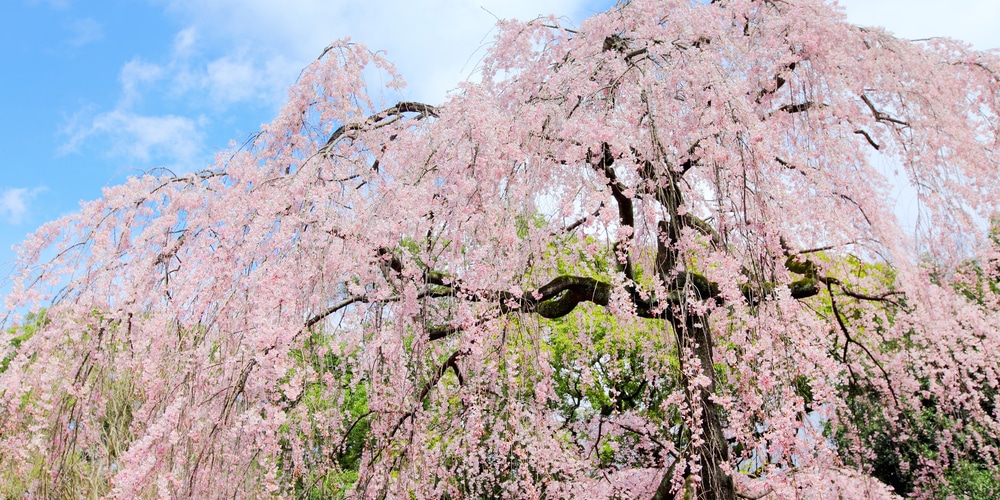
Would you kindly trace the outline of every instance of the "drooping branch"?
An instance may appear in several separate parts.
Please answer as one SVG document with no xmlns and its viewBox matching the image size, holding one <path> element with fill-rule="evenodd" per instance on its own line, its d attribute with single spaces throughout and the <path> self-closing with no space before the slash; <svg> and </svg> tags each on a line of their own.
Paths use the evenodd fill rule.
<svg viewBox="0 0 1000 500">
<path fill-rule="evenodd" d="M 812 109 L 816 104 L 812 101 L 806 101 L 801 103 L 787 104 L 779 107 L 777 111 L 781 111 L 790 114 L 794 114 L 804 112 Z"/>
<path fill-rule="evenodd" d="M 554 232 L 550 235 L 563 234 L 567 234 L 572 232 L 592 218 L 597 216 L 604 207 L 604 202 L 601 202 L 596 210 L 592 213 L 578 219 L 564 228 L 560 231 Z"/>
<path fill-rule="evenodd" d="M 615 160 L 610 147 L 607 143 L 602 143 L 600 156 L 597 162 L 593 162 L 592 153 L 588 150 L 587 161 L 596 170 L 604 174 L 608 179 L 607 183 L 618 208 L 619 222 L 620 227 L 635 228 L 634 215 L 634 207 L 632 199 L 625 194 L 626 188 L 619 180 L 613 166 Z M 624 274 L 629 292 L 633 299 L 638 297 L 637 291 L 634 284 L 634 270 L 631 256 L 627 249 L 622 249 L 624 241 L 617 241 L 613 248 L 615 260 L 618 265 L 618 270 Z M 618 255 L 624 251 L 624 255 Z"/>
<path fill-rule="evenodd" d="M 350 132 L 373 128 L 378 128 L 389 124 L 400 118 L 405 113 L 418 113 L 417 120 L 428 116 L 438 118 L 438 109 L 434 106 L 417 102 L 401 102 L 366 118 L 363 122 L 358 122 L 343 124 L 335 130 L 323 147 L 317 153 L 324 156 L 329 154 L 336 142 Z"/>
<path fill-rule="evenodd" d="M 460 385 L 464 385 L 464 380 L 462 376 L 457 363 L 459 359 L 468 354 L 469 350 L 459 350 L 452 353 L 449 358 L 432 373 L 430 378 L 425 384 L 416 398 L 416 405 L 421 406 L 430 392 L 438 383 L 448 369 L 452 369 L 456 375 Z M 415 415 L 416 409 L 403 413 L 388 436 L 391 438 L 406 421 Z"/>
<path fill-rule="evenodd" d="M 457 364 L 458 360 L 470 352 L 466 350 L 459 350 L 454 352 L 433 372 L 416 397 L 413 405 L 410 410 L 402 413 L 392 428 L 385 436 L 386 441 L 385 445 L 377 447 L 372 453 L 369 460 L 373 462 L 383 460 L 382 455 L 388 451 L 391 447 L 390 443 L 407 421 L 415 418 L 419 409 L 423 408 L 425 400 L 430 393 L 438 384 L 448 369 L 453 369 L 461 385 L 465 385 Z M 392 465 L 388 468 L 395 471 L 402 461 L 401 454 L 390 458 Z M 368 485 L 372 478 L 368 476 L 363 489 L 367 491 Z M 412 432 L 408 438 L 412 439 Z"/>
<path fill-rule="evenodd" d="M 856 134 L 863 135 L 869 144 L 876 150 L 880 150 L 881 146 L 874 140 L 868 132 L 862 129 L 858 129 L 853 132 Z"/>
<path fill-rule="evenodd" d="M 755 102 L 759 104 L 762 100 L 764 96 L 773 95 L 787 83 L 787 79 L 783 76 L 784 72 L 773 75 L 775 84 L 773 88 L 765 88 L 758 91 Z M 794 72 L 798 63 L 794 61 L 781 68 L 789 73 Z"/>
<path fill-rule="evenodd" d="M 877 109 L 874 104 L 866 94 L 862 94 L 861 98 L 870 109 L 876 121 L 881 121 L 893 123 L 908 127 L 910 124 L 906 121 L 895 118 L 888 114 Z"/>
<path fill-rule="evenodd" d="M 355 296 L 344 300 L 309 318 L 305 323 L 304 328 L 307 329 L 312 327 L 327 317 L 350 305 L 365 300 L 364 296 Z"/>
<path fill-rule="evenodd" d="M 878 302 L 890 302 L 897 306 L 900 304 L 894 300 L 892 297 L 904 295 L 904 292 L 897 290 L 891 290 L 875 295 L 861 293 L 853 291 L 838 280 L 832 278 L 828 278 L 829 284 L 838 284 L 842 294 L 859 300 Z"/>
<path fill-rule="evenodd" d="M 299 333 L 314 326 L 324 319 L 349 306 L 356 303 L 388 303 L 400 301 L 400 296 L 394 296 L 378 300 L 370 300 L 366 295 L 359 295 L 350 297 L 341 301 L 314 315 L 307 319 Z M 417 299 L 432 298 L 440 298 L 454 295 L 452 292 L 439 290 L 427 290 L 417 295 Z M 270 349 L 274 346 L 266 348 L 265 352 Z"/>
<path fill-rule="evenodd" d="M 842 317 L 832 290 L 832 285 L 828 282 L 826 286 L 831 300 L 832 312 L 839 327 L 845 338 L 845 342 L 843 350 L 843 361 L 848 367 L 853 377 L 854 375 L 847 357 L 849 345 L 853 343 L 858 346 L 868 357 L 872 362 L 880 371 L 886 383 L 886 386 L 895 404 L 898 406 L 899 403 L 893 387 L 892 381 L 885 369 L 866 346 L 852 337 L 849 330 Z"/>
</svg>

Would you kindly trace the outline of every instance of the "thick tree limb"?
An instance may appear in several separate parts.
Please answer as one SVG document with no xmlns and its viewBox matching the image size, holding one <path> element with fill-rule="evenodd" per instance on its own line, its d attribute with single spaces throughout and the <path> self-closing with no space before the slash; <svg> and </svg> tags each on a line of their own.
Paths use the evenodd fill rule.
<svg viewBox="0 0 1000 500">
<path fill-rule="evenodd" d="M 799 113 L 804 112 L 811 109 L 816 104 L 812 101 L 807 101 L 801 103 L 787 104 L 779 107 L 777 111 L 782 111 L 791 114 Z"/>
<path fill-rule="evenodd" d="M 536 292 L 542 297 L 535 299 L 533 295 L 526 294 L 522 298 L 522 302 L 527 310 L 533 311 L 546 318 L 556 318 L 564 316 L 573 310 L 579 303 L 588 301 L 606 307 L 610 302 L 611 285 L 591 278 L 571 276 L 559 276 L 540 288 Z"/>
<path fill-rule="evenodd" d="M 387 120 L 392 119 L 390 122 L 406 113 L 419 113 L 417 118 L 420 119 L 426 116 L 438 117 L 438 109 L 433 106 L 417 102 L 400 102 L 395 105 L 370 116 L 364 122 L 356 123 L 350 123 L 342 125 L 335 130 L 324 146 L 319 149 L 318 154 L 326 156 L 331 151 L 334 144 L 342 137 L 346 134 L 352 131 L 364 130 L 370 127 L 375 128 L 388 124 Z"/>
<path fill-rule="evenodd" d="M 862 93 L 861 98 L 870 109 L 876 121 L 881 121 L 893 123 L 905 126 L 910 126 L 909 122 L 895 118 L 888 114 L 877 109 L 874 104 L 867 95 L 863 94 Z"/>
<path fill-rule="evenodd" d="M 606 143 L 602 143 L 600 157 L 596 163 L 593 162 L 592 154 L 588 151 L 587 161 L 599 172 L 603 173 L 608 179 L 608 184 L 618 208 L 619 224 L 624 227 L 634 228 L 634 206 L 631 198 L 625 194 L 626 188 L 618 179 L 613 167 L 614 159 L 610 146 Z M 618 263 L 619 271 L 623 273 L 629 282 L 634 281 L 634 272 L 632 260 L 630 255 L 625 255 L 622 263 L 617 257 L 623 241 L 617 241 L 614 246 L 615 259 Z M 634 286 L 630 284 L 629 294 L 635 295 Z"/>
<path fill-rule="evenodd" d="M 876 150 L 880 150 L 880 146 L 871 136 L 868 132 L 862 129 L 859 129 L 854 131 L 855 134 L 863 135 L 869 144 Z"/>
<path fill-rule="evenodd" d="M 848 348 L 852 343 L 858 346 L 881 372 L 886 383 L 886 386 L 897 407 L 899 403 L 893 387 L 892 381 L 883 366 L 874 356 L 868 347 L 854 339 L 851 335 L 841 315 L 830 283 L 827 283 L 827 288 L 831 300 L 832 312 L 841 331 L 845 336 L 845 343 L 843 351 L 843 361 L 850 371 L 853 379 L 854 374 L 847 359 Z"/>
<path fill-rule="evenodd" d="M 452 353 L 440 367 L 432 373 L 431 377 L 426 383 L 416 398 L 417 405 L 421 405 L 429 393 L 438 383 L 448 369 L 453 369 L 459 381 L 460 385 L 464 385 L 464 380 L 457 365 L 457 361 L 470 352 L 466 350 L 459 350 Z M 415 414 L 415 409 L 403 414 L 395 425 L 389 436 L 390 438 L 395 435 L 398 430 L 406 420 L 412 418 Z"/>
<path fill-rule="evenodd" d="M 310 317 L 305 323 L 304 327 L 308 329 L 332 314 L 352 304 L 363 301 L 365 300 L 364 296 L 354 296 L 330 307 L 322 312 Z"/>
<path fill-rule="evenodd" d="M 419 293 L 418 298 L 463 297 L 467 300 L 478 302 L 494 302 L 500 315 L 517 311 L 536 314 L 549 319 L 559 318 L 571 313 L 580 303 L 589 302 L 604 307 L 609 306 L 612 290 L 611 284 L 594 278 L 568 275 L 557 276 L 535 290 L 518 295 L 504 291 L 473 289 L 465 285 L 461 280 L 452 278 L 440 272 L 423 269 L 424 283 L 436 287 Z M 668 286 L 666 296 L 657 298 L 655 303 L 641 299 L 636 293 L 632 297 L 637 316 L 645 318 L 669 319 L 670 307 L 682 304 L 683 295 L 692 291 L 702 300 L 716 300 L 721 306 L 723 302 L 718 284 L 695 272 L 685 272 L 676 276 Z M 853 291 L 837 278 L 819 275 L 817 267 L 810 259 L 800 260 L 795 253 L 786 259 L 785 266 L 791 273 L 803 276 L 787 285 L 792 298 L 803 299 L 817 295 L 822 285 L 837 285 L 842 294 L 859 300 L 896 302 L 893 298 L 903 293 L 892 290 L 876 295 Z M 741 294 L 748 304 L 755 305 L 773 296 L 780 283 L 745 283 L 740 286 Z M 346 299 L 311 317 L 305 322 L 304 329 L 310 328 L 329 316 L 355 303 L 369 302 L 365 296 L 355 296 Z M 441 340 L 463 330 L 468 326 L 442 325 L 427 329 L 429 341 Z M 381 249 L 378 254 L 386 260 L 385 267 L 396 273 L 403 273 L 404 263 L 387 249 Z M 480 319 L 477 325 L 496 317 L 491 316 Z M 380 302 L 395 302 L 399 297 L 380 300 Z"/>
<path fill-rule="evenodd" d="M 516 311 L 533 312 L 549 319 L 559 318 L 568 314 L 578 305 L 583 302 L 590 302 L 606 307 L 610 302 L 611 285 L 588 277 L 568 276 L 559 276 L 535 291 L 518 296 L 508 292 L 480 291 L 476 296 L 499 302 L 499 313 L 504 314 Z M 454 325 L 445 325 L 428 329 L 428 336 L 431 341 L 442 339 L 465 329 L 465 327 Z M 487 320 L 482 318 L 479 323 Z"/>
</svg>

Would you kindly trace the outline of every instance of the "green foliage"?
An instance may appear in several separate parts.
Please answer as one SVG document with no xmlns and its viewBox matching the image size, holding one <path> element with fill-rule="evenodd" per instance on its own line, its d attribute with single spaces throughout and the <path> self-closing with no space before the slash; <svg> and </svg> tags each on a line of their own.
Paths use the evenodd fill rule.
<svg viewBox="0 0 1000 500">
<path fill-rule="evenodd" d="M 573 422 L 612 418 L 622 413 L 639 413 L 648 421 L 658 422 L 661 429 L 668 429 L 679 422 L 662 408 L 663 399 L 674 389 L 679 377 L 678 363 L 672 349 L 667 346 L 663 325 L 651 320 L 624 326 L 602 308 L 587 307 L 565 317 L 547 322 L 546 346 L 550 351 L 557 399 L 551 403 L 567 426 Z M 634 446 L 641 436 L 627 434 L 619 438 L 606 438 L 597 448 L 601 466 L 634 465 L 647 461 L 656 462 L 663 457 L 640 455 Z M 661 374 L 651 379 L 649 373 Z"/>
<path fill-rule="evenodd" d="M 22 343 L 31 338 L 41 328 L 49 322 L 45 317 L 46 312 L 44 309 L 37 313 L 29 313 L 22 325 L 9 328 L 5 333 L 10 336 L 9 343 L 13 350 L 0 361 L 0 373 L 4 373 L 7 369 L 10 363 L 16 355 Z"/>
<path fill-rule="evenodd" d="M 288 460 L 292 451 L 290 444 L 290 439 L 302 439 L 324 454 L 328 452 L 333 461 L 333 467 L 317 467 L 325 459 L 320 456 L 313 456 L 306 473 L 294 479 L 293 488 L 297 498 L 310 499 L 342 499 L 350 491 L 357 480 L 363 452 L 369 442 L 370 425 L 367 383 L 355 381 L 347 361 L 354 353 L 341 353 L 332 343 L 332 338 L 318 329 L 311 332 L 301 349 L 294 350 L 290 356 L 299 363 L 288 377 L 298 371 L 315 374 L 295 400 L 286 401 L 289 412 L 294 412 L 292 419 L 311 419 L 315 416 L 325 414 L 336 405 L 345 412 L 344 435 L 323 428 L 322 424 L 314 421 L 309 424 L 309 436 L 301 435 L 300 426 L 287 423 L 281 429 L 287 436 L 285 440 L 285 456 L 281 457 L 281 461 Z M 333 381 L 330 386 L 325 380 Z M 300 435 L 292 436 L 293 431 Z"/>
<path fill-rule="evenodd" d="M 963 456 L 939 457 L 943 437 L 947 431 L 954 439 L 968 443 L 971 438 L 967 431 L 963 432 L 959 422 L 940 413 L 933 399 L 923 399 L 919 411 L 904 410 L 899 422 L 888 421 L 883 410 L 884 401 L 872 392 L 858 390 L 848 399 L 850 420 L 849 424 L 856 437 L 869 446 L 871 459 L 861 459 L 848 456 L 844 458 L 849 465 L 870 469 L 871 474 L 891 487 L 902 496 L 913 494 L 922 481 L 914 472 L 921 461 L 941 461 L 948 464 L 942 477 L 930 479 L 941 483 L 932 485 L 939 498 L 943 499 L 953 495 L 957 498 L 980 499 L 992 499 L 1000 497 L 1000 476 L 981 458 L 972 452 Z M 846 440 L 853 439 L 845 426 L 835 431 L 835 440 L 842 448 L 846 447 Z M 905 434 L 898 431 L 901 427 L 907 430 Z"/>
<path fill-rule="evenodd" d="M 522 239 L 526 238 L 531 227 L 540 228 L 545 226 L 547 222 L 541 213 L 537 213 L 530 217 L 519 215 L 515 216 L 515 225 L 518 237 Z"/>
<path fill-rule="evenodd" d="M 981 306 L 987 306 L 987 297 L 1000 295 L 1000 280 L 996 279 L 996 270 L 992 270 L 994 276 L 991 276 L 988 268 L 984 269 L 982 264 L 978 262 L 966 262 L 956 272 L 955 279 L 951 281 L 952 287 L 969 301 Z M 991 264 L 987 263 L 987 267 Z"/>
<path fill-rule="evenodd" d="M 973 461 L 959 460 L 949 470 L 946 474 L 947 490 L 942 493 L 942 497 L 953 496 L 958 499 L 975 500 L 992 500 L 1000 498 L 1000 472 L 989 468 Z"/>
<path fill-rule="evenodd" d="M 982 440 L 990 433 L 979 432 L 962 412 L 946 411 L 928 390 L 926 380 L 920 390 L 924 395 L 913 408 L 906 405 L 906 399 L 896 403 L 886 401 L 885 394 L 873 389 L 865 379 L 856 380 L 852 375 L 841 389 L 847 404 L 839 427 L 829 429 L 829 434 L 840 450 L 848 450 L 853 439 L 866 445 L 870 453 L 867 458 L 841 454 L 846 463 L 867 471 L 905 497 L 922 488 L 932 490 L 938 498 L 992 499 L 1000 497 L 1000 477 L 976 450 L 986 446 L 997 447 L 1000 443 Z M 879 352 L 890 354 L 903 350 L 917 349 L 905 332 L 900 338 L 885 338 L 884 331 L 895 322 L 896 316 L 906 305 L 905 298 L 897 302 L 883 302 L 877 314 L 864 316 L 848 297 L 837 297 L 840 312 L 855 340 L 866 343 Z M 988 289 L 996 293 L 996 283 L 988 280 L 978 263 L 965 263 L 947 282 L 970 302 L 984 306 Z M 889 290 L 894 288 L 895 274 L 888 266 L 867 263 L 853 256 L 836 263 L 857 282 L 864 280 L 873 284 L 874 289 Z M 931 461 L 947 465 L 940 477 L 919 477 L 916 472 L 922 463 Z M 990 397 L 984 399 L 992 402 L 995 390 L 983 383 L 973 390 Z M 829 297 L 823 297 L 817 311 L 821 314 L 833 314 Z M 809 402 L 808 384 L 802 385 L 796 379 L 796 392 Z M 960 445 L 949 456 L 942 456 L 949 440 Z M 881 376 L 876 367 L 866 375 L 867 379 Z M 891 417 L 886 405 L 900 411 Z M 863 293 L 871 293 L 876 290 L 854 290 Z M 995 415 L 993 407 L 983 409 Z M 872 360 L 864 359 L 864 363 L 872 364 Z M 937 282 L 944 283 L 940 275 Z M 855 350 L 855 356 L 863 356 Z"/>
<path fill-rule="evenodd" d="M 903 296 L 875 303 L 852 297 L 850 293 L 874 296 L 896 288 L 896 272 L 886 264 L 868 262 L 851 254 L 835 259 L 821 251 L 810 255 L 808 259 L 789 257 L 785 265 L 790 270 L 808 278 L 822 274 L 835 279 L 831 283 L 833 297 L 822 292 L 812 300 L 811 306 L 820 316 L 831 317 L 837 313 L 851 336 L 849 342 L 842 331 L 836 331 L 829 353 L 845 364 L 853 362 L 855 373 L 845 372 L 844 383 L 839 389 L 846 405 L 841 412 L 838 426 L 828 425 L 826 434 L 836 445 L 845 463 L 871 474 L 903 496 L 913 494 L 920 488 L 931 488 L 941 499 L 953 495 L 958 498 L 997 498 L 996 491 L 1000 483 L 985 461 L 974 454 L 967 456 L 938 456 L 945 447 L 943 436 L 950 432 L 951 439 L 971 445 L 963 449 L 976 449 L 966 422 L 960 415 L 945 412 L 932 397 L 926 397 L 916 405 L 917 409 L 908 409 L 905 399 L 895 404 L 872 385 L 872 381 L 884 377 L 877 364 L 860 345 L 866 346 L 872 352 L 892 356 L 896 353 L 920 348 L 910 341 L 910 335 L 887 336 L 886 332 L 894 324 L 899 313 L 908 307 Z M 968 263 L 947 282 L 972 302 L 983 306 L 986 289 L 996 284 L 983 282 L 984 273 L 976 263 Z M 801 396 L 808 412 L 814 397 L 810 380 L 799 375 L 792 381 L 796 396 Z M 943 477 L 921 478 L 915 473 L 928 461 L 947 464 Z M 858 441 L 867 451 L 866 457 L 851 453 Z M 840 283 L 852 283 L 853 288 L 848 289 Z M 984 386 L 977 389 L 988 392 L 990 388 Z M 937 283 L 945 282 L 939 275 Z"/>
<path fill-rule="evenodd" d="M 143 398 L 132 378 L 115 370 L 113 365 L 100 365 L 90 361 L 84 361 L 77 374 L 79 386 L 87 388 L 89 395 L 81 397 L 101 398 L 106 402 L 101 413 L 90 416 L 75 411 L 79 404 L 78 397 L 65 393 L 58 394 L 58 402 L 47 411 L 60 415 L 59 423 L 72 430 L 84 425 L 101 430 L 95 443 L 78 443 L 76 434 L 72 434 L 49 454 L 32 453 L 21 464 L 0 456 L 0 498 L 20 498 L 32 492 L 45 498 L 102 498 L 110 493 L 111 481 L 118 459 L 129 447 L 135 438 L 132 432 L 133 410 L 142 402 Z M 23 325 L 9 329 L 7 333 L 15 336 L 10 343 L 18 350 L 30 338 L 49 323 L 44 311 L 36 315 L 29 315 Z M 22 400 L 23 410 L 37 405 L 37 392 L 31 391 Z M 35 421 L 48 417 L 42 414 L 21 423 L 30 427 Z M 43 428 L 47 440 L 56 429 Z M 105 324 L 99 328 L 116 329 L 116 324 Z M 8 367 L 9 356 L 3 365 L 4 370 Z M 88 330 L 82 336 L 87 337 L 94 330 Z M 114 355 L 114 348 L 108 347 L 109 354 Z"/>
</svg>

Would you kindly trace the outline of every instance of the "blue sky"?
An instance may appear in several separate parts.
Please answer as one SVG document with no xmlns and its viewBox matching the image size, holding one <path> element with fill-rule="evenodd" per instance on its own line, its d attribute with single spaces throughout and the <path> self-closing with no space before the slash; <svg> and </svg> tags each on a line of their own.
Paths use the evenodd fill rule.
<svg viewBox="0 0 1000 500">
<path fill-rule="evenodd" d="M 241 141 L 274 115 L 301 68 L 318 55 L 330 41 L 347 36 L 374 49 L 385 49 L 409 83 L 406 98 L 436 103 L 475 68 L 496 17 L 530 18 L 554 12 L 574 23 L 613 2 L 604 0 L 389 0 L 362 2 L 338 0 L 4 0 L 0 13 L 0 111 L 0 290 L 15 254 L 10 248 L 41 224 L 77 209 L 80 201 L 100 197 L 102 187 L 123 182 L 126 177 L 159 167 L 186 172 L 204 168 L 233 141 Z M 1000 0 L 840 0 L 853 23 L 884 26 L 903 37 L 950 36 L 968 41 L 983 49 L 1000 47 Z"/>
</svg>

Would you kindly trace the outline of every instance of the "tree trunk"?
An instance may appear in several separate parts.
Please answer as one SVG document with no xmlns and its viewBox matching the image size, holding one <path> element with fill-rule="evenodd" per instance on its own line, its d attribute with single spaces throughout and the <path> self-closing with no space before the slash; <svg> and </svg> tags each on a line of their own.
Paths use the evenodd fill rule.
<svg viewBox="0 0 1000 500">
<path fill-rule="evenodd" d="M 694 350 L 701 364 L 703 374 L 707 376 L 711 382 L 708 387 L 701 388 L 699 396 L 702 410 L 702 433 L 705 443 L 701 450 L 701 493 L 697 498 L 728 500 L 735 500 L 736 496 L 733 480 L 724 470 L 722 466 L 730 460 L 729 446 L 723 431 L 721 408 L 709 398 L 715 393 L 717 383 L 712 354 L 713 348 L 707 315 L 698 317 L 689 316 L 681 334 L 685 339 L 696 343 Z"/>
<path fill-rule="evenodd" d="M 670 491 L 674 468 L 670 467 L 664 475 L 652 500 L 665 500 L 673 498 L 688 500 L 698 499 L 713 500 L 737 500 L 733 478 L 724 470 L 723 464 L 729 462 L 729 446 L 723 431 L 721 409 L 710 399 L 716 388 L 716 376 L 712 359 L 712 339 L 707 316 L 687 315 L 685 320 L 679 317 L 671 317 L 671 324 L 677 336 L 679 357 L 684 346 L 691 346 L 700 362 L 702 372 L 711 382 L 708 386 L 700 389 L 698 395 L 689 398 L 697 400 L 688 402 L 693 406 L 699 403 L 702 411 L 702 436 L 704 443 L 698 451 L 701 468 L 700 475 L 700 484 L 692 484 L 686 480 L 681 490 L 673 493 Z M 682 376 L 682 383 L 689 387 L 690 380 Z M 695 492 L 697 496 L 691 496 L 690 488 Z M 683 356 L 681 362 L 683 368 Z"/>
<path fill-rule="evenodd" d="M 682 218 L 674 214 L 669 223 L 663 220 L 658 225 L 661 234 L 665 236 L 660 238 L 655 261 L 658 277 L 667 290 L 673 289 L 677 294 L 679 304 L 675 310 L 667 312 L 667 317 L 675 333 L 678 357 L 681 364 L 681 382 L 685 389 L 687 402 L 691 408 L 701 407 L 703 444 L 698 451 L 701 468 L 699 483 L 693 485 L 699 499 L 718 500 L 736 500 L 734 481 L 722 466 L 730 460 L 729 447 L 723 431 L 721 409 L 710 399 L 717 389 L 717 379 L 713 359 L 713 344 L 708 315 L 692 312 L 688 306 L 689 297 L 687 288 L 693 281 L 690 276 L 675 277 L 674 272 L 678 258 L 674 247 L 681 233 Z M 691 348 L 700 363 L 702 373 L 710 382 L 707 387 L 700 387 L 697 394 L 690 394 L 691 380 L 683 374 L 685 348 Z M 690 498 L 687 493 L 689 482 L 679 491 L 671 494 L 670 490 L 674 468 L 670 466 L 658 487 L 654 500 L 662 500 L 670 498 Z M 676 189 L 671 197 L 661 192 L 660 201 L 675 214 L 681 198 Z M 695 295 L 702 295 L 701 300 L 710 299 L 702 294 Z"/>
</svg>

